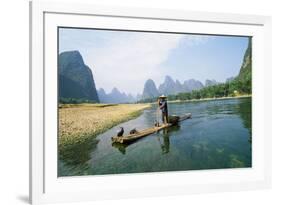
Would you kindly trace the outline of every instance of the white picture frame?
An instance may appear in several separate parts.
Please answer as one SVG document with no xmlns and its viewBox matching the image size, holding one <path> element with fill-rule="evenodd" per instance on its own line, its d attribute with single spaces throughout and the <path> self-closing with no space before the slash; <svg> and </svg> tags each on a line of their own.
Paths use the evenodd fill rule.
<svg viewBox="0 0 281 205">
<path fill-rule="evenodd" d="M 67 202 L 135 197 L 156 196 L 226 191 L 233 191 L 266 188 L 271 187 L 271 18 L 264 16 L 229 14 L 201 12 L 193 12 L 181 10 L 144 9 L 109 7 L 98 6 L 89 4 L 82 4 L 35 1 L 30 3 L 30 147 L 30 203 L 39 204 L 54 202 Z M 253 36 L 253 137 L 253 167 L 249 169 L 230 169 L 176 172 L 115 175 L 57 178 L 57 126 L 57 85 L 54 79 L 57 79 L 57 52 L 57 39 L 56 30 L 57 26 L 82 27 L 92 27 L 94 22 L 96 27 L 103 28 L 135 30 L 162 31 L 217 34 Z"/>
</svg>

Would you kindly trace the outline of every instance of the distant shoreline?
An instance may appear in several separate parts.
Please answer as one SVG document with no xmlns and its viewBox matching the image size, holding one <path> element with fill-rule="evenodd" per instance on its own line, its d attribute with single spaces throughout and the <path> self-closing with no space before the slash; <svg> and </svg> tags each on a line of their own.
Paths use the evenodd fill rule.
<svg viewBox="0 0 281 205">
<path fill-rule="evenodd" d="M 225 97 L 209 98 L 196 99 L 186 100 L 173 100 L 169 101 L 169 100 L 166 102 L 171 103 L 175 103 L 190 102 L 199 102 L 208 101 L 223 100 L 232 99 L 247 98 L 252 97 L 252 95 L 250 94 L 248 95 L 233 96 Z M 156 102 L 152 102 L 154 103 L 147 103 L 150 104 L 156 104 Z"/>
<path fill-rule="evenodd" d="M 247 98 L 252 97 L 252 95 L 243 95 L 239 96 L 235 96 L 231 97 L 233 96 L 226 97 L 210 98 L 195 99 L 187 100 L 177 100 L 169 101 L 168 99 L 168 103 L 186 102 L 195 102 L 208 101 L 223 100 L 232 99 Z"/>
</svg>

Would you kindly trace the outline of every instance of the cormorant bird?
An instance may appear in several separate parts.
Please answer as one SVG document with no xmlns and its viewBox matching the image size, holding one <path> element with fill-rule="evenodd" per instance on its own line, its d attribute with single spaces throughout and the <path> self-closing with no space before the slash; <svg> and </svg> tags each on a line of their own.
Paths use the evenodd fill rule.
<svg viewBox="0 0 281 205">
<path fill-rule="evenodd" d="M 119 137 L 123 136 L 124 132 L 124 131 L 123 127 L 120 127 L 120 129 L 117 134 L 118 138 Z"/>
<path fill-rule="evenodd" d="M 131 130 L 130 133 L 131 134 L 135 134 L 139 131 L 135 130 L 137 129 L 135 128 Z"/>
</svg>

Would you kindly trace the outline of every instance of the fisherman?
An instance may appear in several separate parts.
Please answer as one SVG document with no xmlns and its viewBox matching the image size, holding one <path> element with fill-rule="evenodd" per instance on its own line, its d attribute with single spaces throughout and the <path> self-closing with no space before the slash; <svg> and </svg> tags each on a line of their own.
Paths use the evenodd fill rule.
<svg viewBox="0 0 281 205">
<path fill-rule="evenodd" d="M 168 110 L 167 99 L 166 101 L 167 97 L 164 95 L 160 95 L 162 96 L 159 96 L 158 100 L 158 104 L 160 109 L 162 113 L 162 120 L 163 124 L 167 124 L 168 122 Z"/>
</svg>

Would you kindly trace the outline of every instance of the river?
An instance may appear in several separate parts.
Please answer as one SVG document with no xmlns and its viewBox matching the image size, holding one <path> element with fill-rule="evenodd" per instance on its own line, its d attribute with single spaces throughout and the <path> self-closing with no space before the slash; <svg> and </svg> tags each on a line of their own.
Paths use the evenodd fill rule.
<svg viewBox="0 0 281 205">
<path fill-rule="evenodd" d="M 58 164 L 59 176 L 95 175 L 129 173 L 172 171 L 195 170 L 229 168 L 244 168 L 252 166 L 252 148 L 251 125 L 251 98 L 238 98 L 236 99 L 228 99 L 193 102 L 171 103 L 168 105 L 169 114 L 181 115 L 185 113 L 192 113 L 192 118 L 181 122 L 179 126 L 175 126 L 143 138 L 128 146 L 118 145 L 112 145 L 111 140 L 120 126 L 124 127 L 125 133 L 134 128 L 141 129 L 151 127 L 156 119 L 156 105 L 144 111 L 142 115 L 135 119 L 121 124 L 96 137 L 85 149 L 78 149 L 79 151 L 75 160 L 67 161 L 60 159 Z"/>
</svg>

